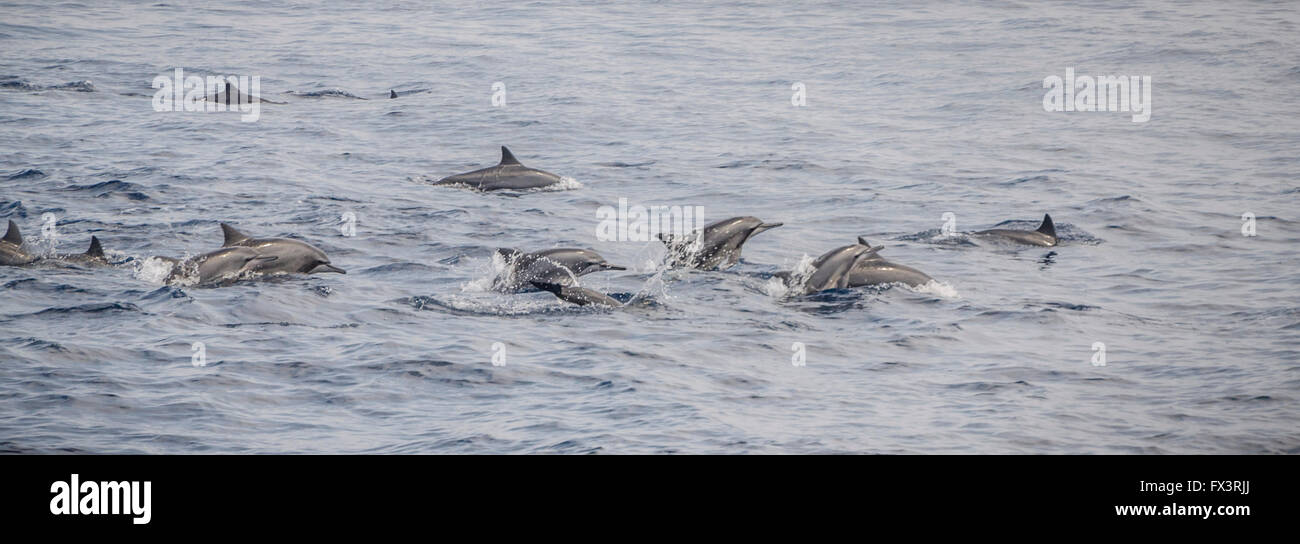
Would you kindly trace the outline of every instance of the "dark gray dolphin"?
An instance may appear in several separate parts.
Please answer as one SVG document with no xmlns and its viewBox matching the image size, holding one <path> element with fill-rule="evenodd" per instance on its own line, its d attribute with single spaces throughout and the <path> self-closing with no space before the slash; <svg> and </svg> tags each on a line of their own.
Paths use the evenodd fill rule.
<svg viewBox="0 0 1300 544">
<path fill-rule="evenodd" d="M 779 272 L 774 275 L 780 278 L 792 289 L 803 287 L 798 294 L 810 294 L 825 290 L 852 287 L 851 279 L 854 268 L 862 261 L 875 255 L 884 246 L 870 247 L 859 238 L 860 243 L 836 248 L 820 256 L 811 263 L 812 272 L 801 285 L 791 284 L 796 280 L 792 272 Z"/>
<path fill-rule="evenodd" d="M 1018 243 L 1030 245 L 1051 247 L 1057 245 L 1058 241 L 1053 222 L 1049 214 L 1045 214 L 1042 222 L 1036 231 L 1029 231 L 1006 229 L 993 229 L 975 232 L 974 235 L 997 236 Z"/>
<path fill-rule="evenodd" d="M 691 268 L 705 268 L 730 267 L 739 261 L 742 245 L 756 234 L 783 225 L 783 223 L 765 223 L 751 216 L 729 218 L 708 225 L 693 235 L 682 236 L 660 233 L 659 238 L 669 249 L 668 266 L 679 266 Z"/>
<path fill-rule="evenodd" d="M 223 247 L 247 247 L 256 250 L 259 255 L 276 256 L 274 260 L 258 261 L 254 266 L 254 271 L 265 274 L 309 274 L 327 272 L 346 274 L 346 271 L 331 264 L 329 259 L 323 251 L 305 242 L 286 238 L 251 238 L 227 224 L 221 223 L 224 236 Z"/>
<path fill-rule="evenodd" d="M 853 287 L 882 285 L 896 283 L 901 283 L 914 287 L 928 283 L 932 278 L 919 270 L 906 266 L 897 264 L 880 257 L 878 252 L 884 246 L 875 246 L 876 252 L 857 262 L 849 274 L 848 286 Z M 869 244 L 864 238 L 858 237 L 859 244 L 869 246 Z"/>
<path fill-rule="evenodd" d="M 626 270 L 626 267 L 609 264 L 600 254 L 590 250 L 570 248 L 557 248 L 529 253 L 510 248 L 501 248 L 496 250 L 506 261 L 506 269 L 493 280 L 493 289 L 505 291 L 518 291 L 532 282 L 538 282 L 565 285 L 572 285 L 576 277 L 602 270 Z"/>
<path fill-rule="evenodd" d="M 246 247 L 223 247 L 223 248 L 184 260 L 162 257 L 155 258 L 172 263 L 172 268 L 165 281 L 169 284 L 192 285 L 209 285 L 234 281 L 252 274 L 259 265 L 278 260 L 275 256 L 259 254 L 256 250 Z"/>
<path fill-rule="evenodd" d="M 506 147 L 502 146 L 502 157 L 500 163 L 494 166 L 447 177 L 435 182 L 434 185 L 463 185 L 482 191 L 503 190 L 519 190 L 543 187 L 561 182 L 561 177 L 544 171 L 527 167 L 521 164 Z"/>
<path fill-rule="evenodd" d="M 278 102 L 259 97 L 246 94 L 227 81 L 223 91 L 219 91 L 213 95 L 203 97 L 203 101 L 232 106 L 257 102 L 272 104 L 284 104 L 284 102 Z"/>
<path fill-rule="evenodd" d="M 19 266 L 29 264 L 39 259 L 38 256 L 32 255 L 23 249 L 23 239 L 17 225 L 11 219 L 8 223 L 8 228 L 6 233 L 0 241 L 0 265 L 7 266 Z"/>
<path fill-rule="evenodd" d="M 105 266 L 109 264 L 101 244 L 96 236 L 92 236 L 89 249 L 85 253 L 69 254 L 62 254 L 51 257 L 51 259 L 87 265 L 96 265 Z"/>
<path fill-rule="evenodd" d="M 623 307 L 622 303 L 610 296 L 593 290 L 572 285 L 563 285 L 552 283 L 533 281 L 531 284 L 539 289 L 553 293 L 559 299 L 582 306 L 591 305 L 614 307 Z"/>
</svg>

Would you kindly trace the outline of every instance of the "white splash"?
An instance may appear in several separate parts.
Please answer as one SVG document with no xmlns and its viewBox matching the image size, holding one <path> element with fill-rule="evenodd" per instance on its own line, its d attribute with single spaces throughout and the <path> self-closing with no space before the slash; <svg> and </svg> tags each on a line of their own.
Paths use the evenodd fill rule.
<svg viewBox="0 0 1300 544">
<path fill-rule="evenodd" d="M 954 287 L 944 282 L 940 282 L 933 279 L 926 283 L 915 287 L 909 287 L 912 291 L 936 296 L 947 299 L 957 299 L 961 297 Z"/>
<path fill-rule="evenodd" d="M 134 272 L 134 276 L 138 279 L 152 284 L 159 285 L 165 284 L 175 265 L 171 261 L 155 257 L 149 257 L 137 262 Z"/>
</svg>

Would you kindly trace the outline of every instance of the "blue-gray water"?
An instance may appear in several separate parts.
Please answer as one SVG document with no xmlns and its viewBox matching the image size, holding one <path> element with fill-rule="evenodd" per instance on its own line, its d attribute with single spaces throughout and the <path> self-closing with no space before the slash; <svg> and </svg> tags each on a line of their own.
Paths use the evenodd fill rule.
<svg viewBox="0 0 1300 544">
<path fill-rule="evenodd" d="M 95 234 L 121 266 L 94 270 L 50 265 L 0 268 L 0 450 L 15 452 L 184 453 L 211 452 L 560 453 L 1300 453 L 1300 272 L 1295 251 L 1300 238 L 1300 18 L 1294 3 L 1248 3 L 962 4 L 586 3 L 574 6 L 324 2 L 275 7 L 238 0 L 221 2 L 0 4 L 0 219 L 18 222 L 34 251 L 80 252 Z M 596 240 L 596 210 L 623 198 L 640 205 L 702 205 L 708 221 L 744 214 L 786 224 L 749 240 L 742 265 L 726 271 L 660 273 L 661 244 Z M 217 289 L 165 287 L 139 265 L 146 256 L 195 254 L 219 247 L 222 220 L 255 235 L 293 235 L 322 247 L 349 273 L 248 282 Z M 543 293 L 508 295 L 487 291 L 494 247 L 540 248 L 589 247 L 634 270 L 585 276 L 585 287 L 638 295 L 645 302 L 622 310 L 577 309 Z M 802 300 L 777 296 L 765 277 L 860 236 L 888 245 L 883 254 L 942 281 L 931 289 L 842 292 Z M 269 99 L 254 124 L 228 113 L 154 112 L 151 81 L 179 67 L 198 75 L 258 75 Z M 1069 67 L 1079 74 L 1152 76 L 1151 120 L 1134 124 L 1127 113 L 1045 112 L 1042 80 Z M 429 186 L 428 180 L 496 163 L 504 143 L 526 164 L 574 178 L 581 187 L 508 196 Z M 1016 248 L 938 235 L 947 211 L 961 232 L 1002 224 L 1031 228 L 1049 211 L 1066 239 L 1058 248 Z M 339 218 L 355 213 L 356 236 L 342 236 Z M 41 235 L 46 213 L 57 218 L 57 239 Z M 191 365 L 195 342 L 205 345 L 207 367 Z M 506 84 L 506 106 L 492 105 L 494 82 Z M 1256 237 L 1241 235 L 1244 213 L 1256 216 Z M 796 81 L 806 86 L 806 107 L 790 103 Z M 806 367 L 791 364 L 795 342 L 806 347 Z M 1106 366 L 1093 366 L 1096 342 L 1105 344 Z M 505 347 L 505 366 L 492 364 L 497 342 Z"/>
</svg>

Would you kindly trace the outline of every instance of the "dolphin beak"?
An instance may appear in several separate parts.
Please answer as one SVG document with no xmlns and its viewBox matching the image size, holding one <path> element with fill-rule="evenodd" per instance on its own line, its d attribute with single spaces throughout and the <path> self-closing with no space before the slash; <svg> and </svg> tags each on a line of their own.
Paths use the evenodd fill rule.
<svg viewBox="0 0 1300 544">
<path fill-rule="evenodd" d="M 322 263 L 315 267 L 310 273 L 317 273 L 330 272 L 335 273 L 346 274 L 346 270 L 336 267 L 328 263 Z"/>
<path fill-rule="evenodd" d="M 627 269 L 626 267 L 615 265 L 608 263 L 602 263 L 601 268 L 609 270 L 617 270 L 622 271 Z"/>
<path fill-rule="evenodd" d="M 752 234 L 754 234 L 782 226 L 783 226 L 783 223 L 778 222 L 776 223 L 764 223 L 755 228 Z"/>
</svg>

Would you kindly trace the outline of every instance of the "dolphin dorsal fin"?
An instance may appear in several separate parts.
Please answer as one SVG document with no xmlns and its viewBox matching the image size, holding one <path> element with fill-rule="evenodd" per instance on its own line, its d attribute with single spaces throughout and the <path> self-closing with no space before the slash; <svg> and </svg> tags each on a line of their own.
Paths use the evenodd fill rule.
<svg viewBox="0 0 1300 544">
<path fill-rule="evenodd" d="M 1056 233 L 1053 222 L 1049 214 L 1045 214 L 1042 222 L 1040 226 L 1037 230 L 1037 232 L 1048 235 L 1054 238 L 1056 237 Z"/>
<path fill-rule="evenodd" d="M 872 247 L 869 243 L 864 237 L 860 236 L 857 239 L 859 243 L 860 244 L 868 247 Z"/>
<path fill-rule="evenodd" d="M 502 153 L 502 157 L 499 165 L 522 165 L 514 156 L 507 147 L 503 146 L 501 148 Z"/>
<path fill-rule="evenodd" d="M 104 257 L 105 254 L 100 242 L 96 236 L 92 236 L 90 247 L 84 254 L 90 257 Z"/>
<path fill-rule="evenodd" d="M 390 93 L 389 97 L 390 99 L 394 99 L 398 97 L 397 92 L 396 94 L 395 90 L 390 89 Z"/>
<path fill-rule="evenodd" d="M 23 240 L 18 227 L 11 219 L 8 223 L 8 229 L 3 239 L 4 242 L 8 242 L 18 246 L 23 245 Z"/>
<path fill-rule="evenodd" d="M 225 223 L 221 223 L 221 227 L 223 231 L 224 239 L 222 247 L 229 247 L 247 239 L 250 238 L 233 227 Z"/>
</svg>

